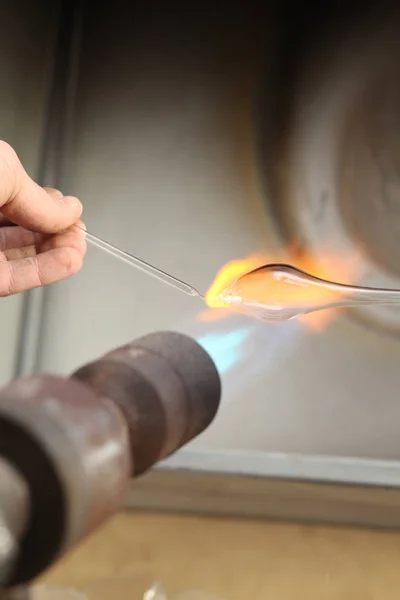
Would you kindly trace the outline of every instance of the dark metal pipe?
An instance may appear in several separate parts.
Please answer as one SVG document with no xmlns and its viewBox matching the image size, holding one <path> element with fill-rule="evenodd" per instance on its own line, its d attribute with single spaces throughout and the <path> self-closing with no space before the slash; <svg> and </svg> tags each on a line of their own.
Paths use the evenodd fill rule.
<svg viewBox="0 0 400 600">
<path fill-rule="evenodd" d="M 38 376 L 15 381 L 0 393 L 0 456 L 20 473 L 29 491 L 29 520 L 26 530 L 19 540 L 19 552 L 12 575 L 6 582 L 9 587 L 24 584 L 40 574 L 58 558 L 118 510 L 123 503 L 130 477 L 138 476 L 191 440 L 210 424 L 217 412 L 221 393 L 220 378 L 211 358 L 193 339 L 180 334 L 167 332 L 149 335 L 111 353 L 79 370 L 69 379 L 52 376 Z M 28 507 L 24 507 L 19 517 L 26 518 Z M 0 486 L 0 514 L 4 502 Z"/>
</svg>

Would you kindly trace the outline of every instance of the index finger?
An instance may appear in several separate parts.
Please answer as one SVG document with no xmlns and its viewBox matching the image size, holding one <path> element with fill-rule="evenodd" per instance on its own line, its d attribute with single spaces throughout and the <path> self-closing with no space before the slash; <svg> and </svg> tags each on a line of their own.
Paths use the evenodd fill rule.
<svg viewBox="0 0 400 600">
<path fill-rule="evenodd" d="M 65 230 L 78 220 L 82 212 L 82 206 L 78 198 L 51 195 L 31 179 L 26 172 L 14 150 L 5 141 L 0 141 L 0 211 L 13 222 L 27 229 L 42 233 L 50 234 Z"/>
<path fill-rule="evenodd" d="M 19 293 L 38 287 L 54 283 L 77 273 L 82 266 L 84 256 L 86 251 L 85 232 L 78 227 L 73 227 L 61 234 L 53 236 L 40 244 L 40 253 L 30 253 L 18 256 L 13 260 L 0 261 L 0 297 L 10 296 Z"/>
</svg>

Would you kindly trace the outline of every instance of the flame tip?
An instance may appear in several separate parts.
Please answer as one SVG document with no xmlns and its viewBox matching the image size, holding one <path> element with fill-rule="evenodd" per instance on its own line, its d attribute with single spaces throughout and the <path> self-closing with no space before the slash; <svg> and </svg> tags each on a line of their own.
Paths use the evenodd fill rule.
<svg viewBox="0 0 400 600">
<path fill-rule="evenodd" d="M 307 255 L 304 251 L 300 254 L 292 251 L 293 256 L 288 260 L 288 252 L 280 255 L 275 255 L 273 259 L 265 254 L 257 254 L 244 259 L 230 261 L 220 269 L 205 296 L 205 300 L 208 306 L 213 309 L 219 309 L 218 313 L 223 317 L 226 313 L 236 309 L 243 303 L 243 298 L 232 288 L 241 277 L 261 266 L 270 264 L 290 266 L 291 262 L 295 268 L 314 276 L 332 281 L 349 282 L 354 275 L 357 261 L 356 257 L 340 256 L 330 253 L 321 253 L 317 256 L 313 255 Z M 305 324 L 315 330 L 321 331 L 328 325 L 336 311 L 330 310 L 299 317 Z M 253 293 L 259 289 L 261 301 L 268 290 L 260 287 L 262 279 L 253 281 Z M 271 298 L 268 298 L 268 306 L 271 302 Z"/>
</svg>

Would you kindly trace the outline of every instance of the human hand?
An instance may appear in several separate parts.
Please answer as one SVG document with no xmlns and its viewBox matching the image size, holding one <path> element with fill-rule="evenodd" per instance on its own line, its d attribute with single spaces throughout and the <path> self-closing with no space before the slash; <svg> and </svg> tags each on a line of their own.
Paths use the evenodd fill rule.
<svg viewBox="0 0 400 600">
<path fill-rule="evenodd" d="M 14 151 L 7 143 L 0 141 L 0 298 L 59 281 L 76 273 L 81 269 L 86 249 L 85 234 L 82 230 L 83 224 L 79 219 L 82 213 L 82 206 L 79 200 L 73 197 L 63 197 L 59 191 L 49 188 L 42 188 L 28 176 Z"/>
</svg>

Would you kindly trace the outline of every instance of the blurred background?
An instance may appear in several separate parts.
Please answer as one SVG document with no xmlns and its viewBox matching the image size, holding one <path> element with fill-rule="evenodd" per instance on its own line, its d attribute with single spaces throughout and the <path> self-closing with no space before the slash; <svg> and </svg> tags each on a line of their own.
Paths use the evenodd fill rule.
<svg viewBox="0 0 400 600">
<path fill-rule="evenodd" d="M 399 250 L 398 121 L 399 80 L 397 63 L 399 20 L 397 7 L 388 3 L 336 3 L 317 7 L 251 0 L 226 3 L 141 1 L 133 2 L 19 0 L 1 3 L 0 69 L 0 136 L 14 146 L 29 173 L 41 182 L 82 198 L 87 230 L 206 292 L 217 271 L 228 261 L 256 254 L 302 266 L 306 256 L 316 275 L 325 274 L 343 282 L 400 288 Z M 400 481 L 398 427 L 400 408 L 395 394 L 400 382 L 400 310 L 372 307 L 274 326 L 208 309 L 205 304 L 143 274 L 94 247 L 90 246 L 83 270 L 71 280 L 2 301 L 0 383 L 36 371 L 66 374 L 114 347 L 154 330 L 172 329 L 193 335 L 213 356 L 223 378 L 223 402 L 218 417 L 206 433 L 133 487 L 127 506 L 235 516 L 253 516 L 393 527 L 400 523 L 398 496 Z M 240 544 L 246 525 L 237 525 L 237 542 L 233 542 L 222 525 L 209 521 L 209 531 L 220 530 L 222 544 Z M 327 575 L 321 584 L 324 598 L 337 597 Z M 332 542 L 335 552 L 340 556 L 347 542 Z M 131 516 L 134 529 L 140 519 L 156 537 L 150 522 Z M 109 533 L 116 547 L 121 534 Z M 281 589 L 278 598 L 295 597 Z M 267 552 L 261 540 L 257 552 Z"/>
</svg>

